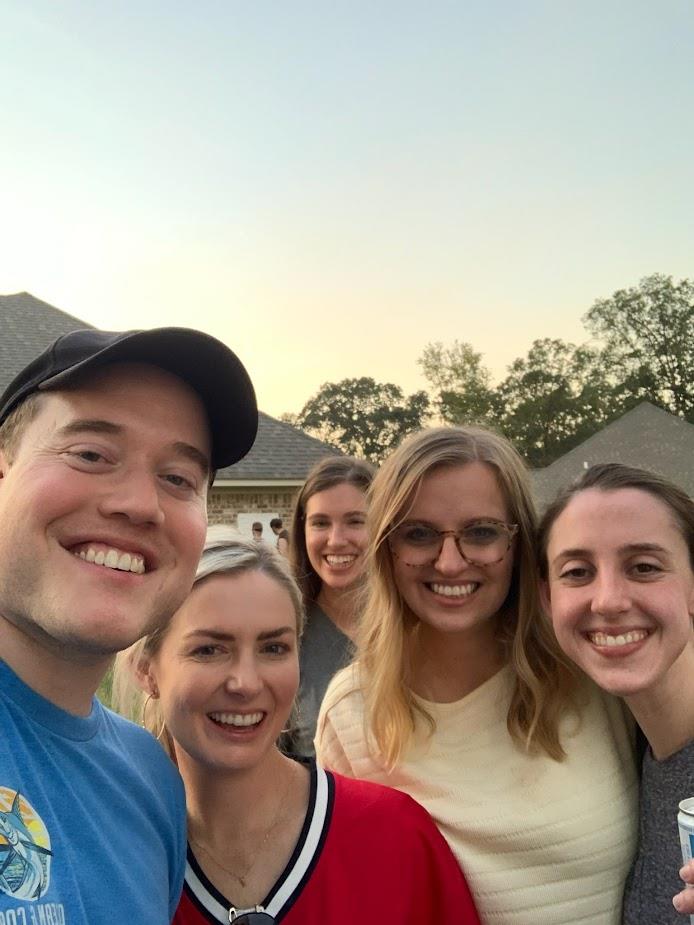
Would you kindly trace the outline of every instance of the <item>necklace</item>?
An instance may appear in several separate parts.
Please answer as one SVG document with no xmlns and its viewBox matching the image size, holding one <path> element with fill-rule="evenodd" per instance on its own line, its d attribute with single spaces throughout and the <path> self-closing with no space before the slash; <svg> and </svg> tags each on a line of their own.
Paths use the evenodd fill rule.
<svg viewBox="0 0 694 925">
<path fill-rule="evenodd" d="M 256 862 L 266 845 L 270 836 L 290 811 L 286 805 L 291 785 L 291 779 L 278 804 L 277 810 L 270 824 L 254 852 L 250 861 L 242 871 L 230 869 L 224 865 L 203 845 L 189 834 L 189 841 L 221 870 L 230 875 L 245 889 L 248 877 Z"/>
</svg>

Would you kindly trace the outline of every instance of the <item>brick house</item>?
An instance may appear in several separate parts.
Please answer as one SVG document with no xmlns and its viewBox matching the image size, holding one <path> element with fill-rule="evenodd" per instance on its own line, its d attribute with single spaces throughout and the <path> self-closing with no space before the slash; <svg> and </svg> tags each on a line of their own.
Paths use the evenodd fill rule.
<svg viewBox="0 0 694 925">
<path fill-rule="evenodd" d="M 291 426 L 260 412 L 258 436 L 252 449 L 245 459 L 234 465 L 218 471 L 208 499 L 210 523 L 228 522 L 250 535 L 250 524 L 257 519 L 264 524 L 264 536 L 270 535 L 269 520 L 278 515 L 289 527 L 295 498 L 311 467 L 325 455 L 340 455 L 339 451 Z M 90 325 L 26 293 L 0 296 L 0 395 L 19 371 L 58 336 Z"/>
</svg>

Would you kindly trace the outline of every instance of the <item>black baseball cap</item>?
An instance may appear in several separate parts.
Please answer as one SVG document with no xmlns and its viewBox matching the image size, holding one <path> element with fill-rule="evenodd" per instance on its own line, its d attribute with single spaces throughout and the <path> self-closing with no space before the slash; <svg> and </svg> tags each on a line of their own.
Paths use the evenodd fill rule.
<svg viewBox="0 0 694 925">
<path fill-rule="evenodd" d="M 185 328 L 168 327 L 124 332 L 109 332 L 92 329 L 77 330 L 59 337 L 15 377 L 0 398 L 0 425 L 12 411 L 34 392 L 62 388 L 82 374 L 118 362 L 137 362 L 157 366 L 177 376 L 188 384 L 200 397 L 207 411 L 212 439 L 212 468 L 217 469 L 233 464 L 245 456 L 253 445 L 258 428 L 258 414 L 254 390 L 247 372 L 238 357 L 222 342 L 200 331 Z"/>
</svg>

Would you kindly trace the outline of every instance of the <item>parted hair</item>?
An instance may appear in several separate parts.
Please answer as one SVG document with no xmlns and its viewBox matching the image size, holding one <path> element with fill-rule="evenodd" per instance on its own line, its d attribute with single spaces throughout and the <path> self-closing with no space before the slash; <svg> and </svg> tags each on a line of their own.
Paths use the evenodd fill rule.
<svg viewBox="0 0 694 925">
<path fill-rule="evenodd" d="M 297 622 L 297 637 L 303 632 L 304 609 L 299 588 L 293 578 L 287 561 L 272 546 L 241 537 L 235 529 L 226 525 L 216 525 L 208 528 L 205 546 L 198 567 L 193 587 L 210 576 L 221 574 L 231 575 L 252 571 L 259 571 L 279 584 L 288 594 L 292 602 Z M 164 721 L 159 701 L 145 693 L 138 679 L 140 666 L 159 652 L 168 631 L 169 622 L 138 641 L 126 650 L 117 654 L 114 668 L 112 701 L 114 708 L 123 715 L 142 725 L 158 739 L 169 755 L 173 758 L 173 743 Z"/>
<path fill-rule="evenodd" d="M 548 575 L 547 551 L 552 527 L 572 499 L 578 494 L 590 488 L 607 492 L 623 489 L 634 489 L 646 492 L 664 504 L 669 510 L 688 547 L 690 565 L 694 570 L 694 501 L 684 490 L 658 474 L 646 470 L 617 463 L 605 463 L 591 466 L 573 483 L 563 490 L 544 512 L 538 530 L 538 548 L 540 576 L 546 580 Z"/>
<path fill-rule="evenodd" d="M 536 517 L 526 467 L 511 443 L 489 430 L 473 427 L 445 427 L 426 430 L 411 436 L 383 463 L 372 484 L 369 494 L 370 545 L 368 559 L 369 582 L 366 604 L 359 631 L 357 669 L 364 700 L 366 738 L 390 769 L 398 763 L 412 737 L 418 713 L 434 731 L 435 722 L 414 696 L 409 686 L 411 643 L 419 620 L 402 599 L 394 579 L 388 536 L 406 518 L 422 480 L 435 469 L 481 462 L 492 468 L 508 509 L 510 520 L 518 525 L 510 592 L 501 612 L 500 639 L 516 678 L 507 717 L 508 732 L 519 745 L 530 753 L 544 752 L 556 761 L 566 757 L 559 736 L 559 721 L 565 710 L 574 704 L 576 673 L 558 648 L 552 632 L 540 611 L 536 575 L 535 538 Z"/>
<path fill-rule="evenodd" d="M 290 550 L 291 562 L 295 578 L 300 587 L 305 607 L 316 600 L 321 588 L 321 581 L 310 562 L 306 546 L 305 529 L 306 508 L 309 500 L 315 494 L 345 483 L 352 485 L 366 493 L 374 477 L 375 467 L 368 461 L 347 456 L 329 456 L 316 463 L 309 473 L 296 501 L 292 520 Z"/>
</svg>

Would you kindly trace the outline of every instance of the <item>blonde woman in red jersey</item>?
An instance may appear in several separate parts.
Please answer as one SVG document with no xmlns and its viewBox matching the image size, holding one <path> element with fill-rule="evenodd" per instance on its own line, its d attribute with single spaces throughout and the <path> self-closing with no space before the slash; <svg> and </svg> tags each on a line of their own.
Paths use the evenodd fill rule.
<svg viewBox="0 0 694 925">
<path fill-rule="evenodd" d="M 148 695 L 143 718 L 177 764 L 186 785 L 189 841 L 186 883 L 174 925 L 235 922 L 239 925 L 340 925 L 357 921 L 362 925 L 480 925 L 461 870 L 426 812 L 409 797 L 378 785 L 349 780 L 323 770 L 312 761 L 299 762 L 282 754 L 275 744 L 287 721 L 299 683 L 298 650 L 303 618 L 300 593 L 283 558 L 270 547 L 249 543 L 232 534 L 212 528 L 192 593 L 166 630 L 136 644 L 118 664 L 117 677 L 121 706 L 128 668 Z"/>
</svg>

